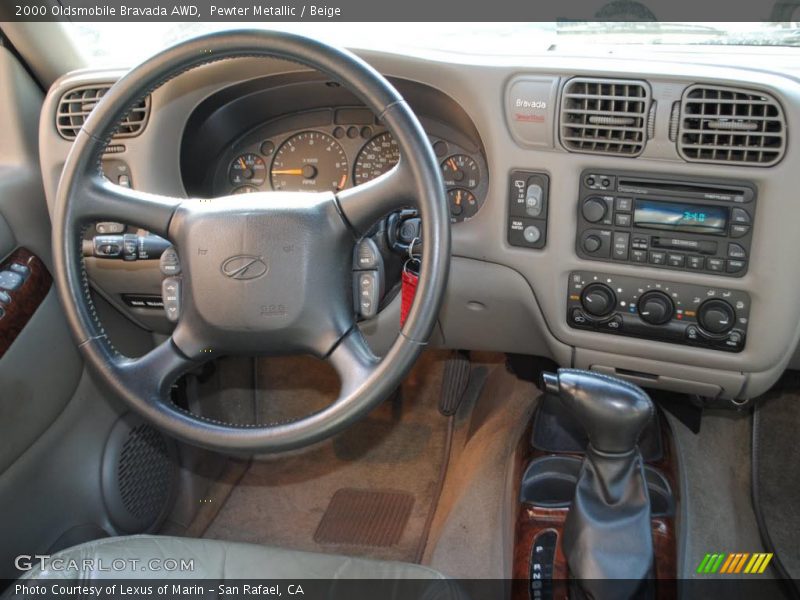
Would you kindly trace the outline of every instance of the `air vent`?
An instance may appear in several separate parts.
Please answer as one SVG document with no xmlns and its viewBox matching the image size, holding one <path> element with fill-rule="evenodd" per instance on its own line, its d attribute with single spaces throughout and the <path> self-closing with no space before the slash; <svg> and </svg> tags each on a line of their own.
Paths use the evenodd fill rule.
<svg viewBox="0 0 800 600">
<path fill-rule="evenodd" d="M 634 157 L 642 153 L 645 144 L 650 94 L 649 86 L 644 81 L 574 78 L 567 82 L 562 94 L 560 128 L 561 141 L 568 151 Z"/>
<path fill-rule="evenodd" d="M 724 163 L 758 166 L 770 166 L 780 161 L 784 154 L 786 142 L 786 125 L 782 109 L 774 97 L 761 92 L 736 88 L 701 85 L 693 85 L 685 91 L 682 98 L 677 147 L 679 153 L 685 160 L 693 162 Z"/>
<path fill-rule="evenodd" d="M 62 137 L 68 140 L 74 140 L 89 114 L 110 88 L 112 84 L 108 83 L 74 88 L 63 95 L 59 103 L 56 121 L 57 130 Z M 123 119 L 113 137 L 118 138 L 134 137 L 140 134 L 144 128 L 149 117 L 150 99 L 148 95 L 145 99 L 133 106 L 129 112 Z"/>
</svg>

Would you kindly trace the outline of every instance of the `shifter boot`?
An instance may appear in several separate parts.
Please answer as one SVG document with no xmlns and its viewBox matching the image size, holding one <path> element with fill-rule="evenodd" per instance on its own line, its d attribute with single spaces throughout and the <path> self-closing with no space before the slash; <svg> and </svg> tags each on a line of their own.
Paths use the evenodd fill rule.
<svg viewBox="0 0 800 600">
<path fill-rule="evenodd" d="M 644 476 L 643 463 L 637 444 L 640 435 L 655 413 L 652 401 L 642 389 L 627 382 L 596 373 L 562 368 L 557 374 L 544 374 L 543 379 L 546 390 L 556 393 L 581 423 L 588 434 L 589 442 L 577 483 L 574 498 L 566 519 L 563 538 L 563 548 L 571 571 L 585 595 L 593 600 L 618 599 L 622 600 L 640 597 L 653 563 L 653 547 L 649 496 Z"/>
</svg>

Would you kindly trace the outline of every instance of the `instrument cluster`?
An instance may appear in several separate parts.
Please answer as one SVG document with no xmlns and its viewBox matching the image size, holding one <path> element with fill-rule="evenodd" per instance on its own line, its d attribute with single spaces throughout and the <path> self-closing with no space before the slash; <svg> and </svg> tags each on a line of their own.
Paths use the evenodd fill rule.
<svg viewBox="0 0 800 600">
<path fill-rule="evenodd" d="M 233 144 L 222 154 L 214 175 L 213 191 L 215 196 L 266 191 L 337 191 L 367 182 L 387 172 L 397 164 L 400 158 L 399 146 L 387 129 L 375 121 L 371 113 L 365 118 L 365 110 L 330 111 L 329 123 L 320 123 L 318 115 L 305 127 L 300 115 L 284 120 L 284 127 L 274 122 L 258 127 Z M 488 190 L 488 173 L 485 159 L 480 152 L 471 152 L 455 142 L 440 137 L 428 136 L 439 162 L 446 188 L 452 223 L 471 219 L 483 204 Z M 350 123 L 339 119 L 341 112 L 350 117 Z"/>
</svg>

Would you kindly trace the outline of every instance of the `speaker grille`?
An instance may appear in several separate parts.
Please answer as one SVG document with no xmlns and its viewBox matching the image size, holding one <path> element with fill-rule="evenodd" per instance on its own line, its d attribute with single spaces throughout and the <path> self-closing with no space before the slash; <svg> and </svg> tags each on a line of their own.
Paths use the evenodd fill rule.
<svg viewBox="0 0 800 600">
<path fill-rule="evenodd" d="M 139 520 L 152 520 L 160 513 L 168 499 L 170 492 L 173 467 L 164 436 L 147 424 L 140 424 L 132 429 L 122 448 L 117 469 L 120 495 L 124 508 Z"/>
</svg>

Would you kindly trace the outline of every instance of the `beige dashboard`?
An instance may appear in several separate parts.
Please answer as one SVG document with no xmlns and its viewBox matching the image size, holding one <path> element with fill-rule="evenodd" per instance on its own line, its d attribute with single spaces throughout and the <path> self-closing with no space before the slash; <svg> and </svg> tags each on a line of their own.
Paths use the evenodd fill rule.
<svg viewBox="0 0 800 600">
<path fill-rule="evenodd" d="M 551 357 L 559 364 L 614 373 L 648 386 L 742 402 L 763 392 L 774 383 L 793 357 L 800 333 L 800 247 L 797 243 L 800 204 L 794 199 L 800 186 L 800 151 L 795 143 L 794 125 L 800 121 L 800 85 L 789 69 L 766 70 L 758 59 L 671 54 L 634 57 L 543 56 L 521 59 L 445 55 L 415 56 L 359 52 L 367 61 L 393 80 L 424 86 L 458 105 L 468 119 L 479 146 L 469 150 L 480 159 L 485 181 L 480 207 L 471 218 L 453 224 L 452 272 L 435 342 L 453 348 L 500 351 Z M 586 172 L 622 172 L 642 177 L 745 182 L 755 189 L 758 200 L 746 273 L 738 278 L 716 273 L 581 258 L 576 250 L 580 188 Z M 746 344 L 735 353 L 572 328 L 568 323 L 567 302 L 571 273 L 579 271 L 610 277 L 633 277 L 659 283 L 718 288 L 749 296 Z M 123 162 L 126 175 L 137 189 L 178 196 L 188 195 L 181 174 L 182 141 L 188 116 L 212 95 L 245 82 L 297 71 L 298 67 L 277 61 L 241 59 L 207 65 L 174 79 L 150 95 L 148 120 L 138 135 L 120 138 L 112 160 Z M 700 161 L 691 161 L 691 149 L 676 144 L 676 111 L 689 87 L 743 89 L 770 97 L 780 109 L 784 126 L 780 150 L 725 159 L 724 153 L 698 154 Z M 605 114 L 592 124 L 637 128 L 641 131 L 612 144 L 576 142 L 563 126 L 566 85 L 584 79 L 590 82 L 642 85 L 636 97 L 646 107 L 640 123 Z M 96 290 L 138 324 L 162 333 L 170 331 L 168 323 L 160 311 L 123 304 L 121 294 L 155 294 L 161 289 L 157 261 L 122 262 L 88 258 L 89 273 Z M 52 88 L 43 107 L 40 132 L 40 157 L 51 212 L 60 171 L 71 144 L 55 128 L 62 95 L 77 87 L 111 83 L 124 72 L 87 70 L 63 76 Z M 518 171 L 542 174 L 548 183 L 546 219 L 538 220 L 546 235 L 542 248 L 509 244 L 511 173 Z M 362 326 L 377 351 L 385 347 L 397 332 L 399 300 Z M 425 95 L 411 106 L 425 117 Z M 447 140 L 448 123 L 432 136 Z M 226 148 L 225 161 L 237 159 L 233 148 Z M 442 127 L 441 119 L 427 119 L 432 127 Z"/>
</svg>

